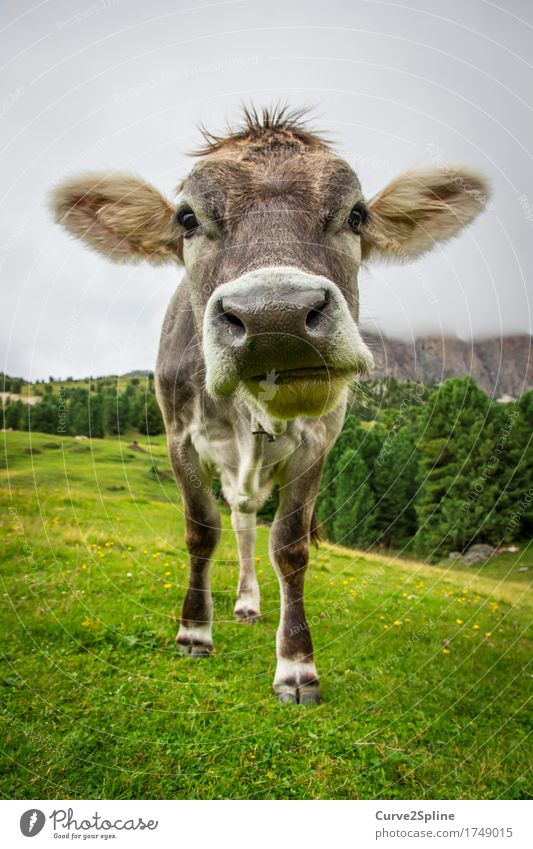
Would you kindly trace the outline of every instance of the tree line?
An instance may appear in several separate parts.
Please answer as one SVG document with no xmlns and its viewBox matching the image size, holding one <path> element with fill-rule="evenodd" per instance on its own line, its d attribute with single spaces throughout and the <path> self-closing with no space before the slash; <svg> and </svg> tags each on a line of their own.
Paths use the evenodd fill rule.
<svg viewBox="0 0 533 849">
<path fill-rule="evenodd" d="M 470 377 L 450 379 L 434 389 L 394 381 L 390 387 L 379 385 L 375 419 L 365 422 L 355 410 L 349 414 L 339 439 L 327 457 L 318 504 L 318 515 L 329 538 L 344 545 L 367 548 L 380 545 L 436 558 L 480 542 L 494 545 L 530 537 L 533 529 L 533 506 L 531 434 L 533 427 L 533 392 L 526 392 L 516 403 L 500 404 L 487 397 Z"/>
<path fill-rule="evenodd" d="M 19 430 L 29 430 L 60 435 L 84 435 L 96 438 L 103 438 L 108 435 L 116 435 L 134 430 L 144 434 L 158 435 L 164 431 L 163 422 L 156 398 L 153 377 L 151 373 L 142 381 L 138 378 L 132 378 L 122 387 L 113 378 L 100 378 L 90 382 L 87 387 L 74 383 L 70 385 L 48 382 L 37 392 L 42 396 L 38 402 L 30 405 L 19 400 L 7 402 L 3 411 L 3 427 Z"/>
</svg>

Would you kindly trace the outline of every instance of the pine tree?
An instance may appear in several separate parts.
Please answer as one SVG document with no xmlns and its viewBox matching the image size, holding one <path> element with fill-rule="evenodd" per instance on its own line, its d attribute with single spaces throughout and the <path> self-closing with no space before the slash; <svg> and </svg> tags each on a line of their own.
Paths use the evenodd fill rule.
<svg viewBox="0 0 533 849">
<path fill-rule="evenodd" d="M 136 424 L 138 429 L 142 434 L 151 435 L 158 435 L 164 431 L 164 425 L 160 410 L 154 393 L 150 393 L 145 396 L 141 396 L 140 403 L 137 409 L 137 415 Z"/>
<path fill-rule="evenodd" d="M 375 527 L 378 541 L 393 546 L 404 546 L 412 541 L 417 529 L 417 519 L 415 509 L 415 503 L 418 487 L 418 455 L 415 437 L 405 424 L 391 436 L 386 444 L 388 449 L 383 449 L 375 464 L 373 479 L 375 502 Z"/>
<path fill-rule="evenodd" d="M 79 387 L 69 388 L 67 395 L 69 412 L 68 420 L 69 426 L 69 432 L 75 435 L 90 435 L 89 406 L 89 390 Z"/>
<path fill-rule="evenodd" d="M 374 498 L 369 482 L 369 472 L 359 452 L 353 449 L 348 449 L 339 457 L 337 477 L 335 491 L 336 511 L 331 520 L 334 540 L 340 544 L 365 548 L 369 547 L 374 542 L 374 518 L 373 514 Z"/>
<path fill-rule="evenodd" d="M 479 497 L 484 487 L 475 483 L 482 469 L 480 458 L 485 426 L 490 408 L 490 401 L 470 377 L 449 379 L 431 395 L 427 405 L 419 414 L 420 486 L 416 507 L 419 528 L 416 537 L 416 549 L 419 554 L 432 556 L 441 555 L 453 550 L 463 550 L 478 537 L 486 509 L 486 500 Z"/>
<path fill-rule="evenodd" d="M 130 394 L 123 392 L 117 394 L 110 392 L 105 394 L 105 412 L 106 432 L 112 435 L 117 435 L 126 432 L 131 426 L 131 413 Z"/>
<path fill-rule="evenodd" d="M 10 403 L 5 406 L 3 411 L 4 415 L 4 422 L 3 426 L 8 429 L 18 430 L 25 429 L 24 425 L 28 422 L 24 414 L 22 402 L 18 401 L 14 403 Z"/>
<path fill-rule="evenodd" d="M 508 435 L 502 460 L 502 473 L 501 488 L 503 495 L 498 504 L 498 511 L 502 525 L 502 536 L 508 541 L 530 540 L 533 534 L 533 456 L 532 445 L 533 423 L 533 391 L 529 391 L 522 396 L 515 405 L 506 405 L 506 431 Z M 509 428 L 509 422 L 512 418 L 512 429 Z"/>
<path fill-rule="evenodd" d="M 56 433 L 59 425 L 58 410 L 57 401 L 53 395 L 45 395 L 39 402 L 34 405 L 29 406 L 29 423 L 32 431 L 47 433 Z"/>
<path fill-rule="evenodd" d="M 97 395 L 91 395 L 89 399 L 89 435 L 93 438 L 105 438 L 105 400 L 102 392 L 97 392 Z"/>
<path fill-rule="evenodd" d="M 374 465 L 382 444 L 382 437 L 375 428 L 362 427 L 356 416 L 350 413 L 347 417 L 341 434 L 329 453 L 326 460 L 317 506 L 317 515 L 327 534 L 338 543 L 349 527 L 361 524 L 355 545 L 371 545 L 374 525 L 369 517 L 363 516 L 361 512 L 366 504 L 368 510 L 372 510 L 374 502 L 372 483 Z M 357 507 L 357 516 L 344 518 L 346 497 L 347 492 L 353 493 L 355 487 L 364 484 L 361 503 Z M 352 455 L 346 455 L 350 451 L 358 456 L 357 462 L 352 462 Z M 353 544 L 344 539 L 346 545 Z M 352 533 L 351 539 L 356 540 Z"/>
</svg>

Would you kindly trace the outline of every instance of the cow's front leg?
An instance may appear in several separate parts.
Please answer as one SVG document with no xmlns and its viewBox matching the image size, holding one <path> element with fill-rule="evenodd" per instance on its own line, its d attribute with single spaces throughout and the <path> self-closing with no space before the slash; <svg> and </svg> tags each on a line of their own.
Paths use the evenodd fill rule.
<svg viewBox="0 0 533 849">
<path fill-rule="evenodd" d="M 271 559 L 279 577 L 281 602 L 280 611 L 280 621 L 276 639 L 277 665 L 273 687 L 280 701 L 307 704 L 318 704 L 320 700 L 319 682 L 314 660 L 312 642 L 304 610 L 304 583 L 309 554 L 309 538 L 314 498 L 312 502 L 291 510 L 290 503 L 281 505 L 272 527 L 270 542 Z"/>
<path fill-rule="evenodd" d="M 190 558 L 188 588 L 183 605 L 181 623 L 176 640 L 178 648 L 182 653 L 196 657 L 208 656 L 213 649 L 212 632 L 212 600 L 210 584 L 210 562 L 220 536 L 220 520 L 215 500 L 211 493 L 210 482 L 203 472 L 197 460 L 196 453 L 189 449 L 170 451 L 174 469 L 182 493 L 186 527 L 186 544 Z"/>
<path fill-rule="evenodd" d="M 197 657 L 208 656 L 213 649 L 212 634 L 212 600 L 210 584 L 210 561 L 218 540 L 220 532 L 217 526 L 218 516 L 215 511 L 214 515 L 201 519 L 186 515 L 186 543 L 190 555 L 189 584 L 183 605 L 181 623 L 176 640 L 178 647 L 182 653 Z"/>
<path fill-rule="evenodd" d="M 231 517 L 232 525 L 236 534 L 238 546 L 240 568 L 237 598 L 234 610 L 234 615 L 236 620 L 250 623 L 258 620 L 260 616 L 260 593 L 254 563 L 254 553 L 256 534 L 256 514 L 232 510 Z"/>
</svg>

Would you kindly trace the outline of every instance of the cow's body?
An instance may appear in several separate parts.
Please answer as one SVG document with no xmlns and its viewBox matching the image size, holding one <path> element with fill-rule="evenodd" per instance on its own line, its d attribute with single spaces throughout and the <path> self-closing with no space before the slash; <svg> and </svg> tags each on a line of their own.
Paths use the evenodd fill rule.
<svg viewBox="0 0 533 849">
<path fill-rule="evenodd" d="M 270 533 L 270 556 L 280 582 L 280 617 L 274 690 L 283 702 L 318 703 L 319 685 L 303 603 L 304 582 L 314 524 L 314 506 L 325 456 L 342 427 L 350 385 L 372 366 L 372 358 L 359 333 L 357 276 L 362 260 L 374 257 L 408 260 L 455 234 L 483 208 L 487 190 L 482 178 L 469 170 L 428 167 L 401 175 L 369 202 L 365 201 L 358 178 L 350 167 L 294 116 L 284 111 L 245 114 L 244 128 L 223 138 L 208 136 L 202 159 L 183 183 L 177 209 L 149 185 L 132 177 L 91 175 L 63 183 L 52 199 L 56 217 L 68 230 L 116 261 L 179 262 L 187 271 L 166 314 L 156 372 L 157 395 L 164 416 L 173 468 L 183 499 L 191 572 L 177 644 L 189 656 L 206 656 L 212 649 L 212 604 L 209 576 L 210 561 L 220 535 L 219 509 L 210 489 L 213 476 L 219 477 L 231 514 L 239 548 L 240 574 L 235 617 L 249 623 L 260 615 L 260 599 L 254 564 L 255 514 L 278 483 L 281 499 Z"/>
<path fill-rule="evenodd" d="M 201 346 L 195 332 L 189 303 L 188 282 L 185 277 L 171 303 L 164 322 L 156 373 L 157 396 L 165 419 L 170 457 L 182 493 L 189 535 L 188 545 L 193 554 L 198 545 L 199 563 L 196 567 L 195 584 L 186 601 L 177 644 L 184 653 L 200 656 L 209 654 L 212 648 L 212 608 L 207 575 L 208 561 L 217 543 L 220 530 L 218 508 L 211 491 L 212 476 L 220 478 L 224 497 L 231 509 L 232 524 L 238 540 L 240 573 L 235 612 L 237 620 L 253 622 L 260 616 L 260 598 L 254 563 L 256 513 L 263 505 L 277 483 L 280 488 L 280 502 L 290 504 L 288 524 L 278 517 L 280 535 L 272 528 L 272 560 L 276 562 L 277 546 L 299 546 L 307 554 L 312 514 L 326 451 L 341 431 L 347 401 L 343 398 L 333 411 L 318 419 L 298 418 L 288 422 L 283 433 L 273 437 L 261 428 L 246 404 L 233 398 L 220 402 L 214 402 L 206 391 L 200 352 Z M 291 663 L 284 645 L 308 632 L 301 605 L 285 605 L 278 640 L 278 650 L 284 657 L 275 685 L 278 693 L 288 700 L 316 701 L 318 697 L 316 669 L 308 645 Z M 285 523 L 289 529 L 289 538 L 284 539 Z"/>
</svg>

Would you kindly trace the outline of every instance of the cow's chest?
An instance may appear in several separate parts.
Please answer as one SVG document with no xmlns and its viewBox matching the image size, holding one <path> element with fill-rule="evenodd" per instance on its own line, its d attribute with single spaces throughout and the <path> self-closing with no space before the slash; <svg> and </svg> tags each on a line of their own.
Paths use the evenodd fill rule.
<svg viewBox="0 0 533 849">
<path fill-rule="evenodd" d="M 300 443 L 302 436 L 299 428 L 289 427 L 286 433 L 270 442 L 266 434 L 253 434 L 250 427 L 238 427 L 234 429 L 226 424 L 204 422 L 191 428 L 191 440 L 203 466 L 215 471 L 221 482 L 223 493 L 231 508 L 247 512 L 254 512 L 262 506 L 270 494 L 284 467 Z"/>
</svg>

